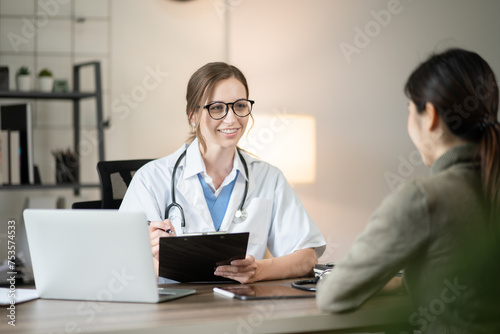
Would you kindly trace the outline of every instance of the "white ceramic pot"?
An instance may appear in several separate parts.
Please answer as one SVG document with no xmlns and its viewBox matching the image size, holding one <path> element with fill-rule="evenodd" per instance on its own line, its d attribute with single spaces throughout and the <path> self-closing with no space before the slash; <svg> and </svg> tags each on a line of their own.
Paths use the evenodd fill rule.
<svg viewBox="0 0 500 334">
<path fill-rule="evenodd" d="M 31 89 L 31 77 L 28 75 L 19 75 L 17 76 L 16 77 L 16 82 L 17 90 L 20 91 L 30 91 Z"/>
<path fill-rule="evenodd" d="M 53 77 L 45 76 L 43 76 L 38 78 L 39 80 L 39 90 L 42 92 L 52 92 L 53 90 Z"/>
</svg>

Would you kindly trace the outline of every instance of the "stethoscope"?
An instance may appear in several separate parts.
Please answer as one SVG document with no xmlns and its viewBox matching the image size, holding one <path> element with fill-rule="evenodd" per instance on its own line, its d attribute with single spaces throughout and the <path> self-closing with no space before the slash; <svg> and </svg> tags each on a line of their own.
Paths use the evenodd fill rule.
<svg viewBox="0 0 500 334">
<path fill-rule="evenodd" d="M 327 263 L 325 264 L 317 264 L 314 269 L 315 275 L 314 279 L 308 279 L 296 281 L 291 283 L 291 287 L 301 290 L 313 292 L 317 291 L 316 285 L 321 278 L 328 273 L 333 269 L 334 265 L 333 263 Z"/>
<path fill-rule="evenodd" d="M 178 209 L 180 213 L 181 219 L 181 229 L 183 234 L 185 234 L 185 225 L 186 225 L 184 213 L 182 206 L 176 202 L 175 193 L 175 178 L 176 172 L 181 160 L 183 159 L 186 154 L 187 150 L 185 150 L 179 157 L 176 162 L 172 173 L 171 186 L 171 190 L 172 204 L 168 205 L 165 211 L 165 219 L 169 219 L 169 213 L 170 209 L 174 207 Z M 242 154 L 237 147 L 237 152 L 243 165 L 246 175 L 244 193 L 244 195 L 239 207 L 235 214 L 235 218 L 240 222 L 242 222 L 247 219 L 248 214 L 244 207 L 244 206 L 248 191 L 248 180 L 249 176 L 247 164 Z"/>
</svg>

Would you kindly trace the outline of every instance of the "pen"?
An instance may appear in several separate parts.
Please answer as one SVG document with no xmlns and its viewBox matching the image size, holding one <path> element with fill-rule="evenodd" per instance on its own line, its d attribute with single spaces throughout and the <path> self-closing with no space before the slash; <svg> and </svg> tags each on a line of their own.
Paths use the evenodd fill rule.
<svg viewBox="0 0 500 334">
<path fill-rule="evenodd" d="M 235 294 L 229 291 L 227 291 L 217 287 L 215 287 L 213 288 L 213 292 L 214 292 L 229 298 L 234 298 L 235 296 Z"/>
<path fill-rule="evenodd" d="M 170 229 L 165 230 L 160 228 L 159 229 L 161 230 L 169 234 L 169 235 L 173 235 L 175 233 Z M 150 225 L 151 221 L 148 220 L 148 225 Z"/>
</svg>

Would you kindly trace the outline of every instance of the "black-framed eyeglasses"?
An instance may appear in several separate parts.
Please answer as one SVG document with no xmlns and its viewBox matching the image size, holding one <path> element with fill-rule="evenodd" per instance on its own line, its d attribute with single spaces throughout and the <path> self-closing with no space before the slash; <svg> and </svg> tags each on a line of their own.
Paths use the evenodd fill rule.
<svg viewBox="0 0 500 334">
<path fill-rule="evenodd" d="M 215 120 L 219 120 L 224 118 L 228 114 L 230 104 L 235 115 L 239 117 L 246 117 L 251 113 L 253 105 L 256 102 L 251 100 L 245 99 L 240 99 L 232 103 L 218 102 L 214 102 L 204 106 L 203 108 L 208 110 L 209 116 Z"/>
</svg>

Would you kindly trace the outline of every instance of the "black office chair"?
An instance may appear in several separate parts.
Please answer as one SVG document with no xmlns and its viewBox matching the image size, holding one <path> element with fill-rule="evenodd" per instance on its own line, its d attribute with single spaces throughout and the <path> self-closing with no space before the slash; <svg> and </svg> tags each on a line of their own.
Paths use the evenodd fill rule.
<svg viewBox="0 0 500 334">
<path fill-rule="evenodd" d="M 135 172 L 141 167 L 153 159 L 138 159 L 136 160 L 99 161 L 97 165 L 99 176 L 101 183 L 102 205 L 102 209 L 117 209 L 120 207 L 122 200 Z"/>
<path fill-rule="evenodd" d="M 90 201 L 74 202 L 72 205 L 72 209 L 101 209 L 102 207 L 102 201 L 98 200 L 94 201 Z"/>
</svg>

